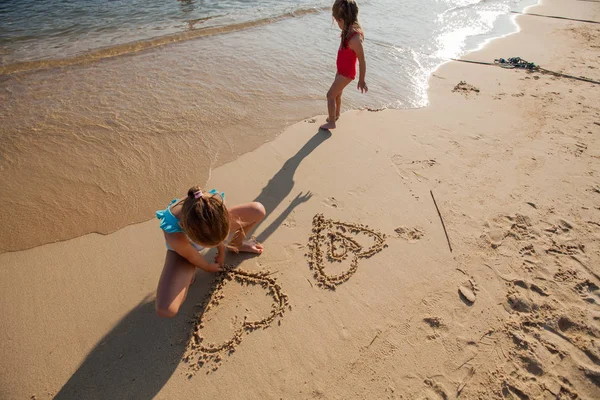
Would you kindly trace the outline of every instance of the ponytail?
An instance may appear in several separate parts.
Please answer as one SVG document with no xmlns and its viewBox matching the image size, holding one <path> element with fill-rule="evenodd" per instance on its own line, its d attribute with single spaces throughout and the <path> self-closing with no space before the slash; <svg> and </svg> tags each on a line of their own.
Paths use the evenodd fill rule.
<svg viewBox="0 0 600 400">
<path fill-rule="evenodd" d="M 229 214 L 224 204 L 223 198 L 223 194 L 217 194 L 213 191 L 204 193 L 199 186 L 193 186 L 188 191 L 187 196 L 182 205 L 182 218 L 180 218 L 181 225 L 188 236 L 196 243 L 208 246 L 214 246 L 224 241 L 229 233 Z"/>
</svg>

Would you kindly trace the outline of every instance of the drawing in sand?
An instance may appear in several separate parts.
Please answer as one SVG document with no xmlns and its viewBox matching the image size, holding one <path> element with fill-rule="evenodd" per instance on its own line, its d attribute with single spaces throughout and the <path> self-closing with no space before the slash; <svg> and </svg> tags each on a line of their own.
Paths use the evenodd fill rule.
<svg viewBox="0 0 600 400">
<path fill-rule="evenodd" d="M 256 272 L 250 272 L 238 269 L 228 268 L 216 278 L 216 283 L 193 321 L 194 325 L 184 360 L 189 363 L 190 377 L 203 366 L 208 366 L 213 372 L 217 370 L 225 355 L 233 354 L 245 335 L 259 328 L 265 329 L 269 327 L 277 317 L 282 318 L 287 308 L 291 309 L 287 295 L 281 289 L 275 278 L 270 277 L 270 271 Z M 271 312 L 266 316 L 258 320 L 249 321 L 245 315 L 240 327 L 236 330 L 231 338 L 221 343 L 210 343 L 203 334 L 208 313 L 224 301 L 225 296 L 223 292 L 225 285 L 234 281 L 242 285 L 258 285 L 263 288 L 272 299 Z"/>
<path fill-rule="evenodd" d="M 357 271 L 359 259 L 368 258 L 381 251 L 385 246 L 386 235 L 372 229 L 365 225 L 346 223 L 325 218 L 322 214 L 317 214 L 313 219 L 312 233 L 309 239 L 308 251 L 306 255 L 310 268 L 314 270 L 314 276 L 320 286 L 333 289 L 338 285 L 348 280 Z M 344 272 L 336 275 L 325 273 L 324 247 L 326 247 L 327 258 L 329 262 L 342 262 L 351 257 L 350 268 Z M 356 238 L 361 234 L 365 235 L 374 241 L 373 245 L 365 249 Z"/>
</svg>

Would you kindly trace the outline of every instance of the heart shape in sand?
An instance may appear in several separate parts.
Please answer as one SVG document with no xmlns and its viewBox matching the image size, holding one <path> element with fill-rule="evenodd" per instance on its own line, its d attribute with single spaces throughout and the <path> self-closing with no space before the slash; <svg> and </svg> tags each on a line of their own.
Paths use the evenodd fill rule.
<svg viewBox="0 0 600 400">
<path fill-rule="evenodd" d="M 264 329 L 270 326 L 277 317 L 282 317 L 287 308 L 291 309 L 287 295 L 283 293 L 280 286 L 275 279 L 269 276 L 270 272 L 266 271 L 260 272 L 250 272 L 238 269 L 227 269 L 217 276 L 216 284 L 209 293 L 204 303 L 194 319 L 194 326 L 183 361 L 190 363 L 190 377 L 201 367 L 211 363 L 213 371 L 217 369 L 224 355 L 233 353 L 235 349 L 241 342 L 244 335 L 260 328 Z M 230 284 L 235 281 L 241 285 L 260 285 L 272 299 L 271 311 L 268 316 L 258 320 L 250 321 L 245 317 L 240 327 L 234 331 L 233 336 L 228 340 L 218 344 L 208 343 L 203 335 L 204 321 L 207 311 L 219 305 L 224 296 L 222 292 L 225 285 Z"/>
<path fill-rule="evenodd" d="M 356 271 L 358 267 L 358 259 L 368 258 L 379 252 L 385 247 L 385 235 L 364 225 L 347 223 L 327 219 L 321 214 L 317 214 L 313 219 L 312 233 L 309 239 L 307 258 L 310 268 L 315 271 L 314 276 L 320 286 L 334 289 L 338 285 L 348 280 Z M 325 271 L 325 253 L 329 262 L 341 262 L 350 258 L 350 266 L 348 270 L 336 275 L 328 275 Z M 366 248 L 356 239 L 361 233 L 373 240 L 373 244 Z"/>
</svg>

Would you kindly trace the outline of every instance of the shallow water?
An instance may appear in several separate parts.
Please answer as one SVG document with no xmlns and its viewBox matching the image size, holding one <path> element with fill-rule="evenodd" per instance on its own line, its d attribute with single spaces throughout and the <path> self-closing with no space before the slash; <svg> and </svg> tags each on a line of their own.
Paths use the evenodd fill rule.
<svg viewBox="0 0 600 400">
<path fill-rule="evenodd" d="M 0 1 L 0 147 L 0 200 L 9 213 L 0 232 L 1 251 L 22 249 L 91 232 L 107 233 L 126 225 L 148 219 L 172 197 L 185 192 L 190 185 L 205 182 L 211 169 L 274 138 L 288 124 L 325 112 L 324 95 L 335 74 L 335 55 L 339 41 L 339 29 L 332 24 L 328 1 L 296 1 L 293 8 L 285 1 L 144 1 L 46 1 Z M 368 95 L 359 95 L 352 85 L 344 93 L 344 109 L 367 107 L 413 108 L 426 105 L 427 78 L 439 64 L 515 28 L 506 12 L 535 3 L 510 0 L 468 1 L 464 0 L 406 1 L 360 1 L 360 16 L 366 35 Z"/>
</svg>

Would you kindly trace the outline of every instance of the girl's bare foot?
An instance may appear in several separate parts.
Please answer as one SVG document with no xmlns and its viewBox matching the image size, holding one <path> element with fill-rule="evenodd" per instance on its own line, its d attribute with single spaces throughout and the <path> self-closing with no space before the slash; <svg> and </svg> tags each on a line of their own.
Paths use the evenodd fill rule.
<svg viewBox="0 0 600 400">
<path fill-rule="evenodd" d="M 263 252 L 264 248 L 262 244 L 253 239 L 248 240 L 244 240 L 240 246 L 228 245 L 227 248 L 229 250 L 236 253 L 243 252 L 259 254 Z"/>
<path fill-rule="evenodd" d="M 339 113 L 336 117 L 336 123 L 339 119 L 340 117 Z M 328 119 L 327 117 L 326 122 L 329 122 L 329 118 Z"/>
<path fill-rule="evenodd" d="M 335 122 L 327 122 L 327 123 L 320 126 L 320 129 L 327 130 L 335 129 L 336 127 L 336 126 Z"/>
</svg>

